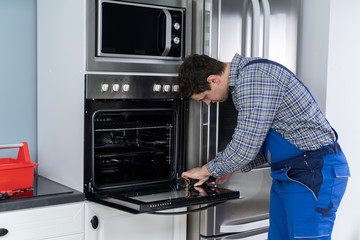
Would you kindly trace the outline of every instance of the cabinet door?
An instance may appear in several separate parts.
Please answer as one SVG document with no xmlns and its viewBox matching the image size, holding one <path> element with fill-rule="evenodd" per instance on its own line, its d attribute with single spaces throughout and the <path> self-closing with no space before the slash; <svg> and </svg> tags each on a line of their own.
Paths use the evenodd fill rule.
<svg viewBox="0 0 360 240">
<path fill-rule="evenodd" d="M 30 240 L 51 239 L 63 236 L 80 234 L 84 234 L 84 202 L 76 203 L 34 208 L 4 212 L 0 212 L 0 228 L 5 229 L 9 232 L 0 238 L 2 240 Z M 82 239 L 75 235 L 74 238 L 68 238 L 75 240 Z"/>
<path fill-rule="evenodd" d="M 171 215 L 165 216 L 161 215 L 141 214 L 132 214 L 121 211 L 98 204 L 90 202 L 86 202 L 85 219 L 85 236 L 86 240 L 119 240 L 123 239 L 126 240 L 130 239 L 163 240 L 186 240 L 186 215 Z M 96 224 L 92 227 L 92 222 Z"/>
</svg>

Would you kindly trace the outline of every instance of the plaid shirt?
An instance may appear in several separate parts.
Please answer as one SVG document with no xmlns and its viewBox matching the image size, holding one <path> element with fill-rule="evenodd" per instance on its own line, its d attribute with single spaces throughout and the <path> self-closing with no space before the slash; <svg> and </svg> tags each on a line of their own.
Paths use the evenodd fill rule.
<svg viewBox="0 0 360 240">
<path fill-rule="evenodd" d="M 322 146 L 333 143 L 336 139 L 335 133 L 319 108 L 312 96 L 307 89 L 293 73 L 277 64 L 257 63 L 244 67 L 249 62 L 255 58 L 244 58 L 236 54 L 231 63 L 228 82 L 229 90 L 232 96 L 235 107 L 238 112 L 237 123 L 232 139 L 224 151 L 218 153 L 216 157 L 211 161 L 207 163 L 207 168 L 214 177 L 220 176 L 240 170 L 246 172 L 265 163 L 264 158 L 258 153 L 267 135 L 269 129 L 272 129 L 298 148 L 302 150 L 314 150 L 318 149 Z"/>
</svg>

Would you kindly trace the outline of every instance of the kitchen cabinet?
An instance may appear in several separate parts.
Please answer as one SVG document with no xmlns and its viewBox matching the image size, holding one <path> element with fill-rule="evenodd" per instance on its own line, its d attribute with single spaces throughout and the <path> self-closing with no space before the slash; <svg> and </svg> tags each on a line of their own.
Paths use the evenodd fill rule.
<svg viewBox="0 0 360 240">
<path fill-rule="evenodd" d="M 76 203 L 64 204 L 42 207 L 10 211 L 0 212 L 0 229 L 5 229 L 9 232 L 5 235 L 0 237 L 1 240 L 46 240 L 84 240 L 84 202 L 78 202 Z"/>
<path fill-rule="evenodd" d="M 162 215 L 140 214 L 131 214 L 92 202 L 86 202 L 85 207 L 85 240 L 108 240 L 131 239 L 163 240 L 186 240 L 186 215 L 168 215 L 164 216 Z"/>
</svg>

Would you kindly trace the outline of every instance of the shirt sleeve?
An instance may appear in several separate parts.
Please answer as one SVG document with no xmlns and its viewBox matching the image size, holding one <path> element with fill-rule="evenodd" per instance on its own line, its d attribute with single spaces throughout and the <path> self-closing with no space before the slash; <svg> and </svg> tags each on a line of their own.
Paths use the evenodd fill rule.
<svg viewBox="0 0 360 240">
<path fill-rule="evenodd" d="M 211 161 L 207 163 L 207 170 L 215 177 L 217 177 L 240 170 L 246 172 L 264 163 L 264 158 L 259 155 L 259 151 L 273 122 L 274 118 L 283 98 L 283 88 L 277 79 L 275 79 L 264 72 L 258 67 L 252 66 L 248 70 L 242 72 L 237 84 L 234 88 L 232 95 L 235 107 L 238 112 L 237 123 L 232 139 L 224 150 L 218 153 L 216 157 Z"/>
</svg>

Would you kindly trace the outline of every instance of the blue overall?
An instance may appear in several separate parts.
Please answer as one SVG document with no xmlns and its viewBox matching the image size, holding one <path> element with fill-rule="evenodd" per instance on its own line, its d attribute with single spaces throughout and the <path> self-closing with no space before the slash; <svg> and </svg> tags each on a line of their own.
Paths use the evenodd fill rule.
<svg viewBox="0 0 360 240">
<path fill-rule="evenodd" d="M 347 161 L 337 141 L 337 135 L 335 131 L 336 141 L 332 144 L 324 146 L 317 150 L 311 151 L 305 151 L 301 150 L 285 139 L 273 129 L 270 129 L 261 149 L 261 153 L 271 165 L 271 175 L 273 179 L 271 190 L 270 211 L 270 224 L 268 240 L 309 239 L 327 240 L 331 239 L 331 234 L 338 207 L 346 188 L 348 178 L 350 174 Z M 262 59 L 258 59 L 249 62 L 246 66 L 255 63 L 267 63 L 280 65 L 274 62 Z"/>
</svg>

